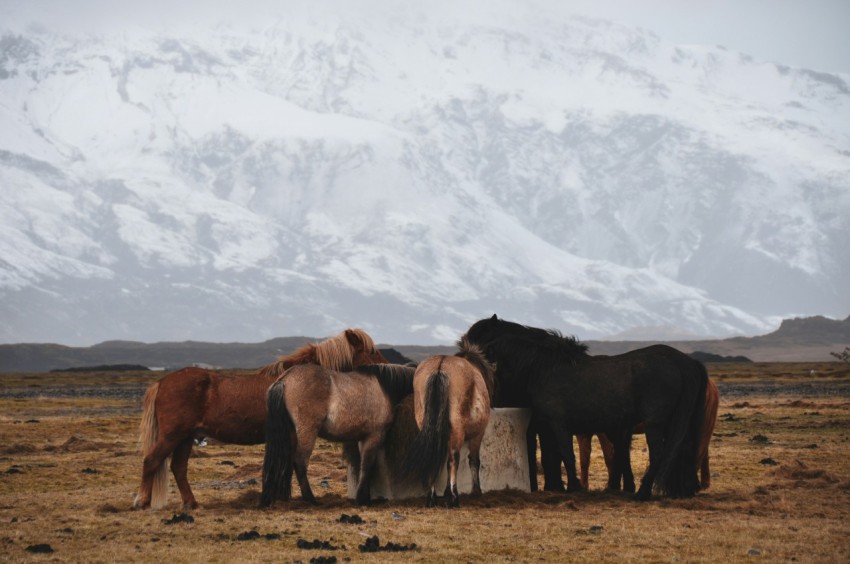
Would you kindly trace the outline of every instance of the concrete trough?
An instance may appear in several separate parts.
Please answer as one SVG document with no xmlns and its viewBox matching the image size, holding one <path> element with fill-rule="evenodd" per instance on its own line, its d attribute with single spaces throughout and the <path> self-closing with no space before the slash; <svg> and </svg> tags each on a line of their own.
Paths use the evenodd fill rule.
<svg viewBox="0 0 850 564">
<path fill-rule="evenodd" d="M 523 491 L 530 491 L 526 439 L 526 433 L 530 419 L 530 410 L 522 408 L 496 408 L 491 411 L 491 416 L 484 437 L 480 454 L 481 462 L 480 476 L 482 491 L 502 490 L 508 488 Z M 400 438 L 390 433 L 385 446 L 380 449 L 371 483 L 371 499 L 403 499 L 425 497 L 428 491 L 415 481 L 403 481 L 396 476 L 400 460 L 406 452 L 410 437 Z M 458 475 L 458 489 L 461 494 L 470 494 L 472 486 L 471 474 L 468 463 L 468 448 L 465 443 L 461 451 Z M 347 492 L 349 498 L 355 499 L 358 484 L 358 479 L 353 465 L 348 463 Z M 397 412 L 394 426 L 416 426 L 411 409 Z M 444 463 L 442 472 L 437 482 L 437 491 L 441 496 L 447 482 L 447 471 Z"/>
</svg>

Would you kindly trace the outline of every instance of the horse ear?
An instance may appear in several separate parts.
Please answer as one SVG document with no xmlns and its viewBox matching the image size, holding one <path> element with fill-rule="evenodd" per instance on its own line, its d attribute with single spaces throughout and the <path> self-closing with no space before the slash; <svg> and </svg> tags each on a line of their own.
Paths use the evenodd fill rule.
<svg viewBox="0 0 850 564">
<path fill-rule="evenodd" d="M 494 321 L 498 320 L 497 315 L 496 316 L 495 312 L 491 318 L 491 321 Z"/>
<path fill-rule="evenodd" d="M 355 348 L 363 344 L 361 339 L 357 332 L 351 329 L 347 329 L 344 331 L 346 339 L 351 346 Z"/>
</svg>

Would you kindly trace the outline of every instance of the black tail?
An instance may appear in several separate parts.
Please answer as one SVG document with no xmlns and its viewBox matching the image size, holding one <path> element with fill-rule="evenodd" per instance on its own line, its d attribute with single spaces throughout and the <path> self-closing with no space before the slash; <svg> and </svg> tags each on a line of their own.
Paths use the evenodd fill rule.
<svg viewBox="0 0 850 564">
<path fill-rule="evenodd" d="M 433 485 L 447 459 L 449 426 L 448 401 L 448 376 L 439 370 L 430 376 L 426 386 L 425 399 L 424 405 L 425 409 L 422 427 L 417 435 L 405 460 L 402 472 L 403 478 L 415 477 L 426 487 Z"/>
<path fill-rule="evenodd" d="M 699 361 L 694 361 L 695 370 L 689 371 L 683 379 L 684 383 L 683 393 L 665 434 L 665 456 L 656 479 L 655 484 L 660 494 L 676 498 L 694 496 L 700 488 L 697 473 L 697 460 L 702 427 L 705 413 L 705 399 L 708 377 L 705 367 Z"/>
<path fill-rule="evenodd" d="M 291 481 L 293 470 L 293 458 L 294 425 L 286 407 L 284 395 L 285 385 L 283 380 L 279 379 L 269 389 L 267 393 L 267 414 L 265 436 L 266 440 L 262 480 L 261 507 L 267 507 L 273 504 L 275 500 L 280 499 L 289 500 L 291 495 Z"/>
</svg>

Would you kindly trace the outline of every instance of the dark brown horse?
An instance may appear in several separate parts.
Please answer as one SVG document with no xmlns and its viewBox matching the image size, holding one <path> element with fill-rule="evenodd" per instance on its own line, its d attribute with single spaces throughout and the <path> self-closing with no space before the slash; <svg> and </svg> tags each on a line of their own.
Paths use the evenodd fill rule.
<svg viewBox="0 0 850 564">
<path fill-rule="evenodd" d="M 489 419 L 493 392 L 493 375 L 495 370 L 478 347 L 463 338 L 459 343 L 459 352 L 454 356 L 435 355 L 421 362 L 416 369 L 413 382 L 415 419 L 420 431 L 413 443 L 405 465 L 404 475 L 416 476 L 429 490 L 426 505 L 432 508 L 436 503 L 436 482 L 443 464 L 447 463 L 448 477 L 445 493 L 447 507 L 459 506 L 457 478 L 461 446 L 468 441 L 473 495 L 480 495 L 480 448 Z"/>
<path fill-rule="evenodd" d="M 709 464 L 709 445 L 716 423 L 719 400 L 719 391 L 714 381 L 709 379 L 707 383 L 705 415 L 702 427 L 697 456 L 697 463 L 700 470 L 700 490 L 709 489 L 711 480 Z M 577 435 L 580 463 L 580 480 L 584 489 L 588 489 L 588 473 L 590 461 L 592 435 Z M 614 446 L 604 433 L 599 433 L 597 436 L 601 446 L 605 463 L 609 473 L 609 483 L 614 464 Z M 635 427 L 634 434 L 644 433 L 643 423 Z M 625 489 L 634 489 L 633 475 L 631 485 L 625 483 Z M 630 476 L 626 475 L 623 480 L 628 480 Z"/>
<path fill-rule="evenodd" d="M 191 367 L 168 374 L 150 386 L 145 394 L 143 415 L 140 427 L 141 449 L 144 457 L 141 484 L 133 508 L 159 508 L 165 505 L 168 481 L 168 459 L 181 495 L 184 509 L 192 509 L 198 506 L 187 479 L 188 462 L 195 437 L 206 436 L 227 443 L 248 445 L 263 443 L 266 420 L 266 393 L 270 385 L 289 367 L 301 364 L 318 364 L 341 370 L 350 370 L 359 364 L 386 362 L 368 334 L 358 329 L 347 329 L 342 333 L 319 343 L 308 344 L 252 374 L 243 376 L 225 375 L 214 371 Z"/>
<path fill-rule="evenodd" d="M 287 370 L 268 390 L 268 413 L 261 499 L 261 507 L 268 507 L 278 499 L 289 500 L 291 496 L 291 483 L 294 470 L 304 500 L 313 504 L 317 503 L 307 477 L 308 464 L 317 436 L 335 442 L 358 443 L 360 457 L 359 480 L 356 501 L 360 506 L 370 503 L 370 481 L 377 450 L 381 445 L 392 422 L 395 404 L 413 391 L 413 368 L 397 365 L 382 364 L 359 368 L 351 372 L 340 372 L 313 365 L 300 365 Z"/>
<path fill-rule="evenodd" d="M 567 466 L 568 491 L 582 490 L 576 469 L 572 435 L 604 432 L 614 442 L 615 468 L 608 485 L 612 489 L 618 489 L 620 478 L 631 473 L 629 446 L 635 424 L 645 422 L 650 462 L 637 493 L 637 499 L 648 500 L 654 490 L 671 497 L 691 497 L 699 488 L 696 467 L 699 437 L 704 418 L 707 372 L 701 363 L 670 347 L 657 345 L 610 357 L 594 357 L 587 354 L 587 347 L 573 338 L 565 337 L 556 331 L 549 331 L 503 320 L 495 316 L 473 323 L 466 335 L 470 341 L 480 346 L 490 360 L 498 364 L 496 377 L 502 405 L 527 406 L 532 409 L 532 422 L 540 436 L 544 473 L 552 474 L 546 460 L 552 461 L 559 482 L 561 461 Z M 535 449 L 529 448 L 530 469 Z"/>
</svg>

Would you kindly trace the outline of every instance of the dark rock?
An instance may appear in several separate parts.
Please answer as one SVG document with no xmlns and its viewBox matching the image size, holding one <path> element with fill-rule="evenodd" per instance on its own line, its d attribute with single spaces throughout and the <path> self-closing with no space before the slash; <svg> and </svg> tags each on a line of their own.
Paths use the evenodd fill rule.
<svg viewBox="0 0 850 564">
<path fill-rule="evenodd" d="M 162 523 L 166 525 L 170 525 L 178 523 L 194 523 L 194 518 L 190 515 L 186 513 L 182 513 L 178 514 L 174 514 L 171 519 L 163 519 Z"/>
<path fill-rule="evenodd" d="M 27 546 L 25 550 L 31 553 L 38 553 L 40 554 L 53 553 L 54 549 L 48 544 L 43 543 L 41 544 L 36 544 Z"/>
<path fill-rule="evenodd" d="M 333 550 L 337 550 L 340 548 L 333 545 L 328 541 L 322 541 L 315 539 L 312 541 L 308 541 L 302 538 L 298 538 L 296 544 L 296 546 L 301 549 L 316 549 Z"/>
<path fill-rule="evenodd" d="M 364 544 L 358 546 L 360 552 L 368 553 L 385 551 L 388 552 L 400 552 L 413 550 L 417 550 L 417 545 L 413 543 L 409 545 L 402 545 L 391 542 L 387 542 L 385 546 L 381 546 L 379 536 L 375 535 L 366 539 Z"/>
<path fill-rule="evenodd" d="M 251 531 L 244 532 L 237 535 L 237 540 L 240 541 L 256 540 L 261 536 L 259 532 L 255 530 L 249 530 Z"/>
</svg>

